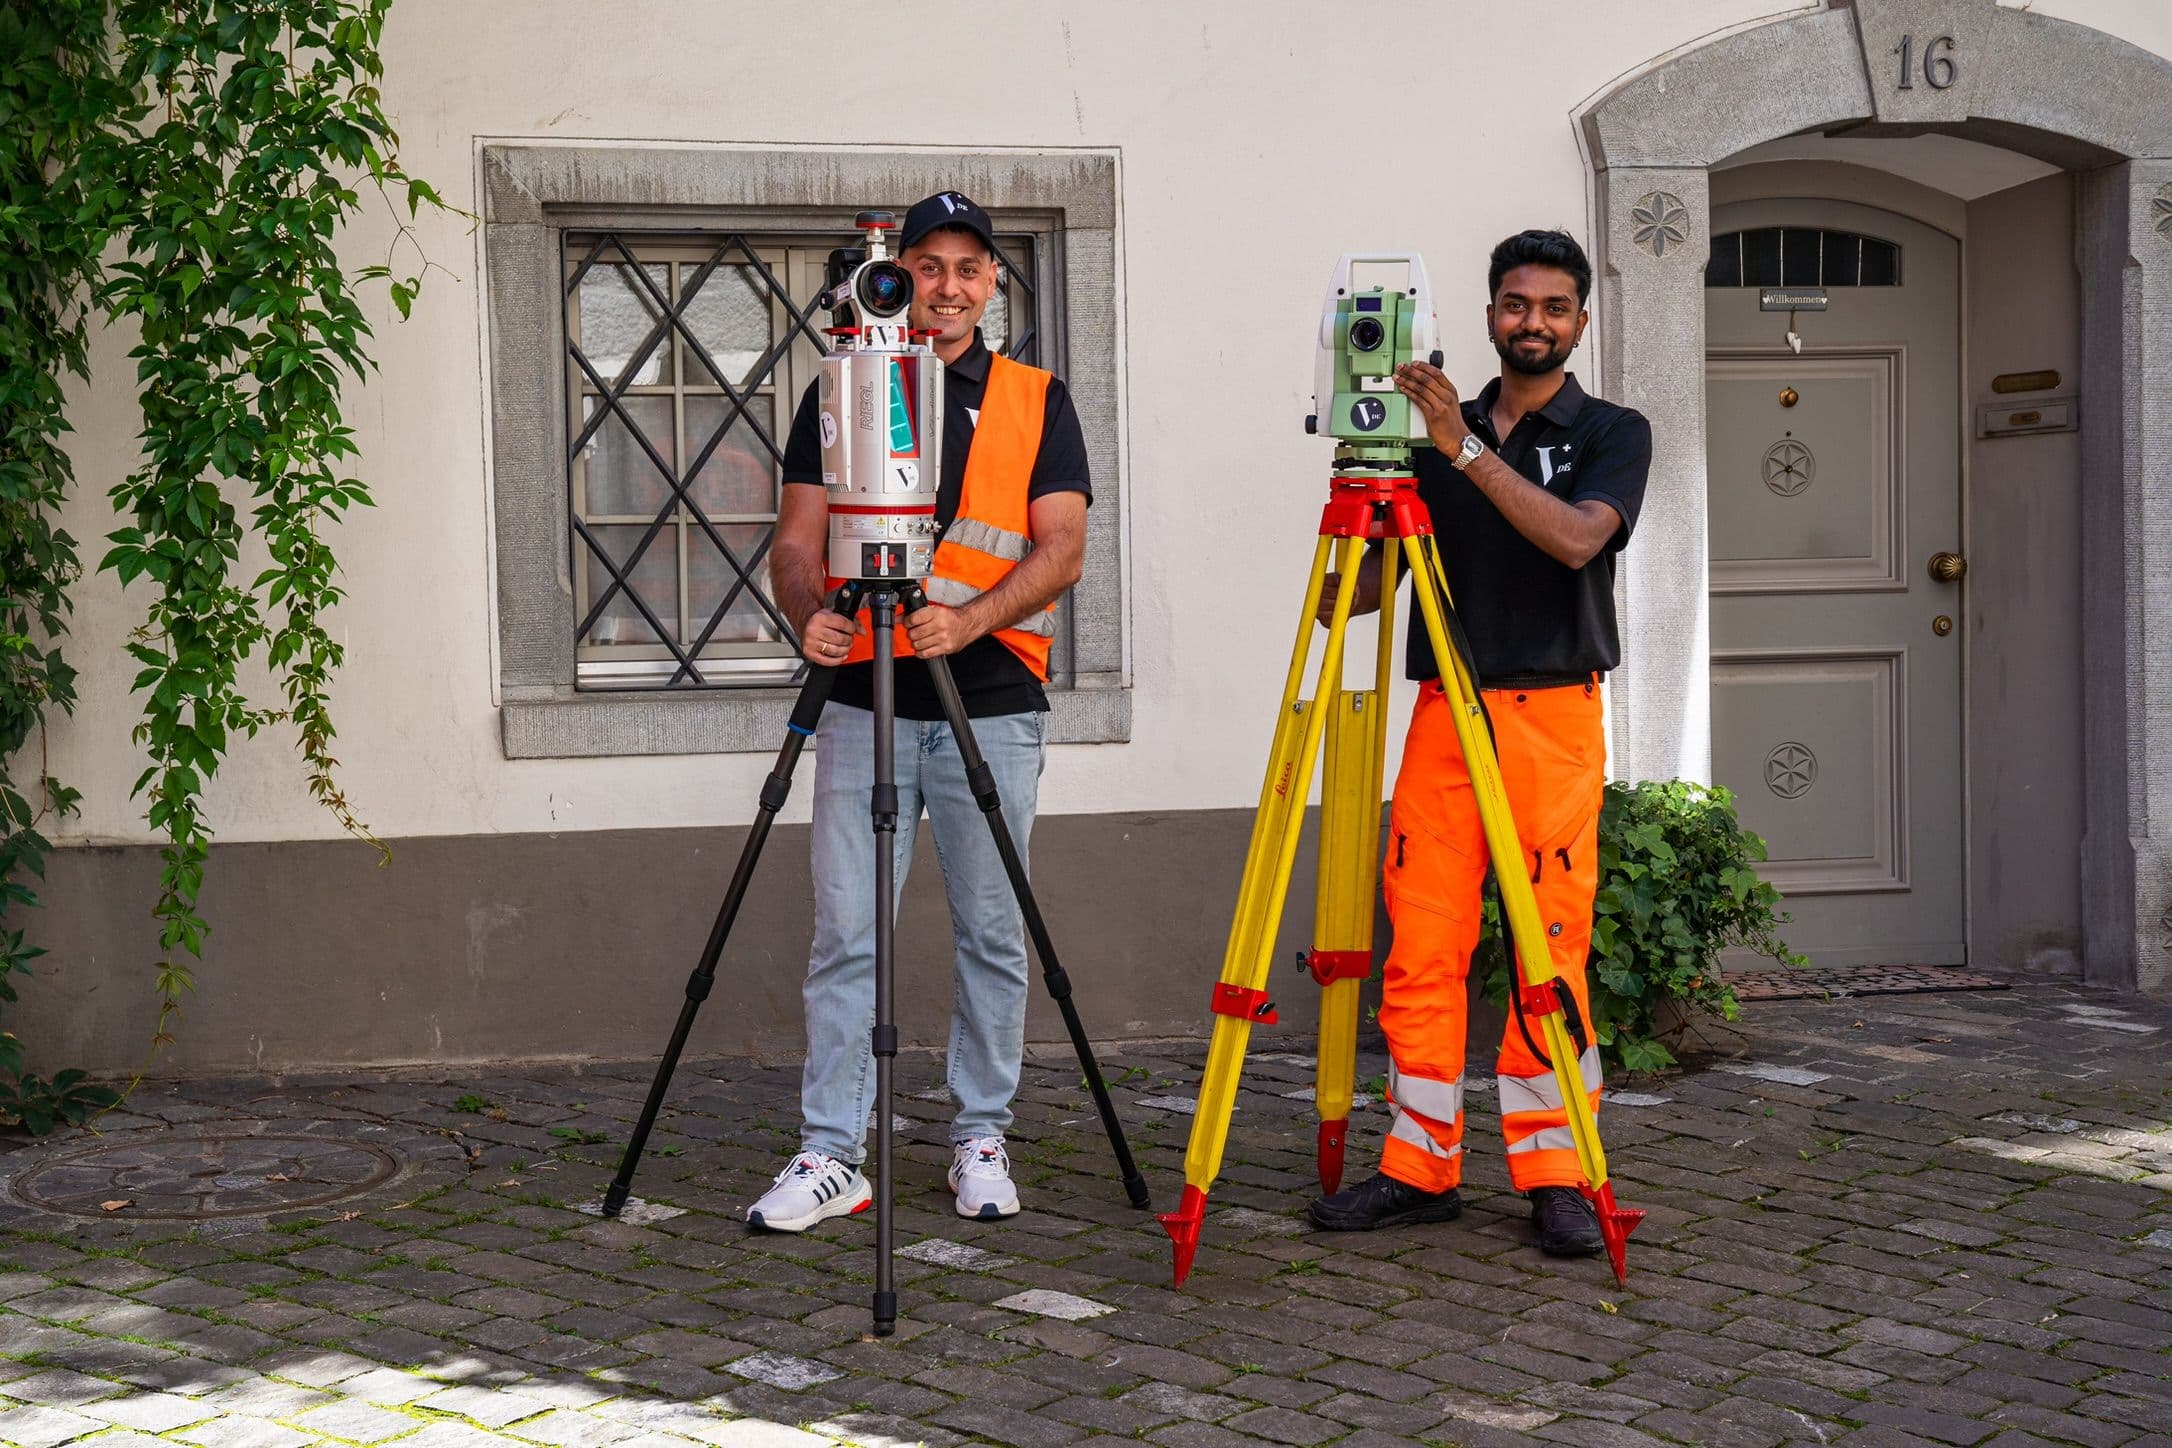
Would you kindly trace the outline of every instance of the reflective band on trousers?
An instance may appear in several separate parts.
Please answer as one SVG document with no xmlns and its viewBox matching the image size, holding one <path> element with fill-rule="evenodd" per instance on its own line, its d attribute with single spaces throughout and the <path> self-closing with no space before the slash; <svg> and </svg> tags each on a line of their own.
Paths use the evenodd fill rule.
<svg viewBox="0 0 2172 1448">
<path fill-rule="evenodd" d="M 954 579 L 932 576 L 924 581 L 924 591 L 931 601 L 951 607 L 962 607 L 981 595 L 984 590 Z M 1055 631 L 1054 614 L 1048 610 L 1042 610 L 1008 627 L 1019 632 L 1052 638 Z"/>
<path fill-rule="evenodd" d="M 1573 1151 L 1576 1145 L 1573 1130 L 1565 1125 L 1545 1128 L 1521 1140 L 1508 1145 L 1507 1154 L 1511 1156 L 1549 1150 Z"/>
<path fill-rule="evenodd" d="M 1462 1149 L 1460 1144 L 1445 1148 L 1429 1134 L 1421 1123 L 1408 1114 L 1398 1112 L 1388 1134 L 1391 1138 L 1419 1148 L 1434 1157 L 1446 1159 L 1460 1156 Z"/>
<path fill-rule="evenodd" d="M 1455 1081 L 1447 1082 L 1400 1072 L 1391 1064 L 1388 1076 L 1388 1092 L 1396 1104 L 1444 1124 L 1453 1124 L 1463 1112 L 1463 1080 L 1459 1076 Z"/>
<path fill-rule="evenodd" d="M 1557 1079 L 1553 1073 L 1527 1078 L 1505 1075 L 1498 1077 L 1500 1111 L 1504 1117 L 1521 1112 L 1559 1112 L 1565 1108 Z M 1589 1048 L 1579 1058 L 1580 1075 L 1587 1095 L 1603 1086 L 1603 1072 L 1596 1048 Z"/>
<path fill-rule="evenodd" d="M 955 519 L 943 535 L 943 541 L 978 551 L 1009 562 L 1022 561 L 1032 549 L 1031 540 L 1024 535 L 999 528 L 978 519 L 962 517 Z"/>
</svg>

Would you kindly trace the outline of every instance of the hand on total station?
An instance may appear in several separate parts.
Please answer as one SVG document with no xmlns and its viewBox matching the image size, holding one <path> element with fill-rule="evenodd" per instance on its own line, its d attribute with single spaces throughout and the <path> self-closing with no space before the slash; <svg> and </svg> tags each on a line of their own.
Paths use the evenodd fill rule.
<svg viewBox="0 0 2172 1448">
<path fill-rule="evenodd" d="M 855 621 L 825 607 L 810 615 L 800 631 L 802 657 L 810 663 L 822 667 L 835 667 L 845 662 L 856 630 Z"/>
<path fill-rule="evenodd" d="M 1426 362 L 1414 361 L 1396 369 L 1396 388 L 1413 401 L 1426 421 L 1429 435 L 1435 447 L 1451 456 L 1460 448 L 1469 429 L 1463 421 L 1460 397 L 1454 385 L 1442 371 Z"/>
<path fill-rule="evenodd" d="M 1357 589 L 1351 604 L 1352 616 L 1376 612 L 1379 606 L 1377 577 L 1369 583 L 1362 569 L 1359 574 Z M 1341 582 L 1341 574 L 1329 573 L 1323 578 L 1321 598 L 1316 611 L 1317 622 L 1324 627 L 1330 625 Z"/>
<path fill-rule="evenodd" d="M 963 610 L 932 603 L 905 617 L 903 626 L 916 655 L 926 658 L 956 654 L 980 635 L 969 623 Z"/>
</svg>

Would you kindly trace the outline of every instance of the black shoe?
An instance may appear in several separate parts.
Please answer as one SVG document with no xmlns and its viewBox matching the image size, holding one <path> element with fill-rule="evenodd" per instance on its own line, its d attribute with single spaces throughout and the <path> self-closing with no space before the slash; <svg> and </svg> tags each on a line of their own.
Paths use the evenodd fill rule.
<svg viewBox="0 0 2172 1448">
<path fill-rule="evenodd" d="M 1540 1187 L 1527 1193 L 1532 1206 L 1531 1219 L 1543 1253 L 1558 1257 L 1587 1257 L 1604 1251 L 1604 1240 L 1594 1209 L 1579 1190 L 1565 1187 Z"/>
<path fill-rule="evenodd" d="M 1308 1210 L 1313 1223 L 1327 1230 L 1360 1231 L 1413 1223 L 1452 1221 L 1461 1215 L 1462 1204 L 1455 1188 L 1431 1194 L 1381 1173 L 1345 1190 L 1314 1200 Z"/>
</svg>

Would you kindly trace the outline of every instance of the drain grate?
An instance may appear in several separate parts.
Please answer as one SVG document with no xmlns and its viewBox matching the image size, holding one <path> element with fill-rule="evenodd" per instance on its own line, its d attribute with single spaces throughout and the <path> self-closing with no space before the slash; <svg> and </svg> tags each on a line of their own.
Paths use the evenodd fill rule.
<svg viewBox="0 0 2172 1448">
<path fill-rule="evenodd" d="M 1729 973 L 1726 979 L 1742 1002 L 1796 999 L 1966 991 L 1992 991 L 2009 989 L 2007 981 L 1955 967 L 1890 965 L 1873 966 L 1756 970 Z"/>
<path fill-rule="evenodd" d="M 333 1136 L 214 1130 L 182 1132 L 134 1132 L 63 1149 L 46 1156 L 9 1183 L 9 1194 L 21 1203 L 43 1211 L 72 1217 L 185 1220 L 258 1215 L 324 1206 L 360 1195 L 392 1179 L 403 1168 L 400 1158 L 378 1145 Z"/>
</svg>

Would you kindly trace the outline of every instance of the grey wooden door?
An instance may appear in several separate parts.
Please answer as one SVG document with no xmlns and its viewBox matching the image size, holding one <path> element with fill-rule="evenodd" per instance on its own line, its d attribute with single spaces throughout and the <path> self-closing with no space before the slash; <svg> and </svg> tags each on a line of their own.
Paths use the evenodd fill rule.
<svg viewBox="0 0 2172 1448">
<path fill-rule="evenodd" d="M 1965 955 L 1961 585 L 1934 580 L 1926 566 L 1934 554 L 1960 548 L 1958 245 L 1952 237 L 1895 214 L 1829 200 L 1741 202 L 1714 212 L 1716 266 L 1706 291 L 1713 777 L 1736 793 L 1742 822 L 1765 838 L 1772 856 L 1767 875 L 1787 896 L 1789 942 L 1821 964 L 1960 963 Z M 1828 310 L 1795 314 L 1800 353 L 1786 343 L 1790 314 L 1760 310 L 1761 280 L 1778 267 L 1785 282 L 1824 286 Z"/>
</svg>

